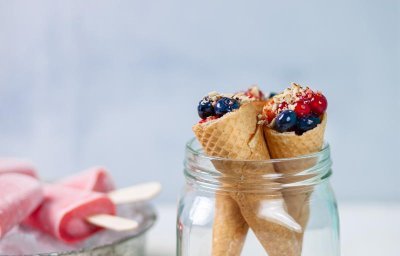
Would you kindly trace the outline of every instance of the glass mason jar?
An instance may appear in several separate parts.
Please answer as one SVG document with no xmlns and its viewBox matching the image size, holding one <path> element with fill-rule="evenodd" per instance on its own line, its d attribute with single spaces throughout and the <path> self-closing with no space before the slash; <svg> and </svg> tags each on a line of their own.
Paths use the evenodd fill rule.
<svg viewBox="0 0 400 256">
<path fill-rule="evenodd" d="M 259 161 L 240 161 L 206 156 L 202 152 L 201 147 L 196 140 L 192 139 L 186 146 L 184 173 L 186 180 L 186 185 L 179 203 L 177 222 L 177 255 L 185 256 L 224 255 L 262 255 L 277 256 L 282 255 L 289 256 L 293 255 L 300 256 L 340 256 L 339 231 L 339 223 L 336 202 L 329 180 L 332 173 L 329 145 L 325 144 L 323 149 L 319 152 L 294 158 Z"/>
</svg>

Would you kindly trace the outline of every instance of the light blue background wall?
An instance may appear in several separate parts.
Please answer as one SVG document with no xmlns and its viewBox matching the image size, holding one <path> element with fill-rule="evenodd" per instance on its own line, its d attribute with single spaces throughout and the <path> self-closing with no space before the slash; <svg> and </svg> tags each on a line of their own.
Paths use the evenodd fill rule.
<svg viewBox="0 0 400 256">
<path fill-rule="evenodd" d="M 400 200 L 400 153 L 399 146 L 400 114 L 400 9 L 398 1 L 242 1 L 172 1 L 0 1 L 0 154 L 29 157 L 35 161 L 46 179 L 54 179 L 94 164 L 107 165 L 121 186 L 137 182 L 157 179 L 163 183 L 165 189 L 159 201 L 175 201 L 183 180 L 182 167 L 184 144 L 192 136 L 191 125 L 197 121 L 196 108 L 198 100 L 210 90 L 235 91 L 255 82 L 267 90 L 280 90 L 293 81 L 309 84 L 325 92 L 329 100 L 329 127 L 326 135 L 332 146 L 334 165 L 333 184 L 340 199 L 373 200 Z"/>
</svg>

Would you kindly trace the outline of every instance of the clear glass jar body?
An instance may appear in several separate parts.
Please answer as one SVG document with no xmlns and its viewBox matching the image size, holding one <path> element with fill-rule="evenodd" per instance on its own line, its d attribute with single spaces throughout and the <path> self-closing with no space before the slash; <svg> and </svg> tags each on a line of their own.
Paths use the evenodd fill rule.
<svg viewBox="0 0 400 256">
<path fill-rule="evenodd" d="M 186 184 L 179 203 L 177 222 L 177 255 L 185 256 L 222 255 L 257 255 L 336 256 L 340 255 L 339 230 L 339 223 L 336 202 L 329 180 L 331 173 L 331 162 L 328 144 L 318 153 L 291 159 L 277 159 L 266 161 L 236 161 L 225 159 L 208 157 L 202 154 L 200 147 L 194 139 L 187 143 L 184 172 L 186 180 Z"/>
</svg>

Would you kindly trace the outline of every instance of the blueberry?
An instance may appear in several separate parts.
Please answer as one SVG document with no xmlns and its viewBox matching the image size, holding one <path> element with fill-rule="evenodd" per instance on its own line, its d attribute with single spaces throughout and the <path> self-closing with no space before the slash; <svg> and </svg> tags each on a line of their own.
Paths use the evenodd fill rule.
<svg viewBox="0 0 400 256">
<path fill-rule="evenodd" d="M 272 92 L 270 93 L 268 98 L 271 98 L 275 96 L 276 95 L 278 94 L 274 92 Z"/>
<path fill-rule="evenodd" d="M 216 103 L 215 108 L 215 112 L 217 116 L 222 116 L 227 113 L 239 108 L 240 106 L 239 102 L 236 100 L 231 98 L 225 97 L 221 97 Z"/>
<path fill-rule="evenodd" d="M 296 128 L 296 134 L 299 135 L 303 134 L 303 133 L 308 131 L 316 127 L 321 121 L 319 117 L 313 116 L 310 116 L 301 118 L 297 121 Z"/>
<path fill-rule="evenodd" d="M 211 101 L 210 101 L 208 97 L 204 97 L 199 103 L 198 108 L 198 114 L 200 117 L 200 118 L 204 119 L 210 116 L 214 116 L 215 115 L 214 108 Z"/>
<path fill-rule="evenodd" d="M 275 129 L 279 132 L 284 132 L 289 131 L 296 125 L 297 119 L 296 113 L 292 110 L 285 110 L 278 114 L 277 118 L 276 116 L 275 125 Z"/>
</svg>

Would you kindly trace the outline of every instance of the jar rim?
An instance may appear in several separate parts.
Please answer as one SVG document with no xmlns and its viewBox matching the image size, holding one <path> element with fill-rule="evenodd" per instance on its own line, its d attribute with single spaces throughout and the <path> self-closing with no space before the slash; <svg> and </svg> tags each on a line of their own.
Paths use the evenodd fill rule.
<svg viewBox="0 0 400 256">
<path fill-rule="evenodd" d="M 205 160 L 217 160 L 221 161 L 240 162 L 245 162 L 266 163 L 264 164 L 271 163 L 288 162 L 292 161 L 310 159 L 317 158 L 325 156 L 329 156 L 330 150 L 330 146 L 328 142 L 324 141 L 323 146 L 320 151 L 308 154 L 300 155 L 295 157 L 285 158 L 278 158 L 262 160 L 249 160 L 233 159 L 221 157 L 209 156 L 202 152 L 201 146 L 197 149 L 194 147 L 196 142 L 198 143 L 197 139 L 194 137 L 186 143 L 186 151 L 194 156 L 199 157 Z"/>
<path fill-rule="evenodd" d="M 332 163 L 330 157 L 330 148 L 328 143 L 324 141 L 324 146 L 320 151 L 313 153 L 290 158 L 273 159 L 263 160 L 241 160 L 218 157 L 212 157 L 204 154 L 201 146 L 196 138 L 192 138 L 186 145 L 186 154 L 184 164 L 184 173 L 187 181 L 205 188 L 217 190 L 236 190 L 239 184 L 245 184 L 246 190 L 251 185 L 252 191 L 258 191 L 265 192 L 266 188 L 274 190 L 287 189 L 302 189 L 306 186 L 310 187 L 326 180 L 330 177 Z"/>
</svg>

